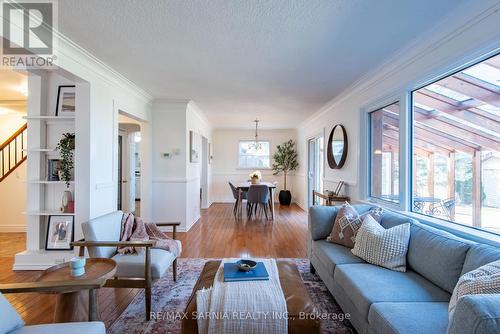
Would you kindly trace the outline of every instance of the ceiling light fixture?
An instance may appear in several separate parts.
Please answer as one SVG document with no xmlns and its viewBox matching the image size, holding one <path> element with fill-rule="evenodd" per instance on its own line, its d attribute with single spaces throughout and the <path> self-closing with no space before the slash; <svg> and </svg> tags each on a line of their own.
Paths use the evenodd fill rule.
<svg viewBox="0 0 500 334">
<path fill-rule="evenodd" d="M 259 143 L 258 134 L 258 128 L 259 120 L 257 119 L 254 120 L 255 124 L 255 142 L 249 145 L 249 148 L 253 149 L 256 151 L 257 151 L 261 150 L 262 146 L 260 142 Z"/>
</svg>

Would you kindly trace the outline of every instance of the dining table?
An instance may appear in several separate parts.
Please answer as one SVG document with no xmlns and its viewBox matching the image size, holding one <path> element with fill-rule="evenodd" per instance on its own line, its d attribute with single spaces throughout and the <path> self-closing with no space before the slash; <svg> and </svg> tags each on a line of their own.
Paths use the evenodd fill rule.
<svg viewBox="0 0 500 334">
<path fill-rule="evenodd" d="M 274 196 L 276 188 L 276 183 L 270 182 L 265 182 L 261 181 L 261 182 L 257 184 L 263 185 L 267 185 L 269 189 L 270 193 L 269 207 L 270 207 L 271 214 L 271 218 L 274 222 L 275 217 Z M 248 191 L 250 187 L 253 184 L 249 181 L 244 181 L 246 182 L 241 182 L 236 185 L 237 190 L 241 190 L 240 195 L 241 197 L 241 193 L 244 192 Z M 239 198 L 239 203 L 241 203 L 241 198 Z"/>
</svg>

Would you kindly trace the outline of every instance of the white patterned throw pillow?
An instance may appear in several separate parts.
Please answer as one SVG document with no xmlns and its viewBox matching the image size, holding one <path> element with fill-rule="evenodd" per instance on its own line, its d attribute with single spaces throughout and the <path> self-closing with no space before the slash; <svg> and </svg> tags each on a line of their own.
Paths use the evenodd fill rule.
<svg viewBox="0 0 500 334">
<path fill-rule="evenodd" d="M 389 229 L 386 229 L 375 221 L 370 215 L 367 215 L 357 233 L 356 240 L 354 247 L 351 251 L 353 254 L 372 264 L 378 265 L 395 271 L 406 272 L 406 257 L 410 235 L 410 224 L 407 223 L 395 226 Z"/>
<path fill-rule="evenodd" d="M 458 301 L 462 296 L 476 294 L 500 294 L 500 259 L 482 266 L 472 271 L 466 273 L 460 277 L 454 289 L 449 305 L 449 313 L 450 323 L 453 316 L 454 311 Z"/>
</svg>

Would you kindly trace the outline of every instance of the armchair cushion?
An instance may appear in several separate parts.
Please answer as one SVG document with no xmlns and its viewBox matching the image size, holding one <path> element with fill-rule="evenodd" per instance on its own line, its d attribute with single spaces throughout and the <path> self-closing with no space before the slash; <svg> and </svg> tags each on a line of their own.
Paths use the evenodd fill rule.
<svg viewBox="0 0 500 334">
<path fill-rule="evenodd" d="M 82 223 L 82 230 L 86 241 L 120 241 L 121 233 L 121 227 L 123 212 L 121 211 L 116 211 L 93 219 L 88 222 Z M 116 254 L 117 248 L 115 247 L 89 247 L 88 249 L 90 257 L 97 258 L 110 258 Z"/>
<path fill-rule="evenodd" d="M 49 324 L 28 326 L 22 327 L 14 331 L 8 334 L 69 334 L 67 333 L 76 334 L 104 334 L 106 333 L 104 324 L 101 322 L 74 322 L 70 323 Z"/>
<path fill-rule="evenodd" d="M 0 326 L 0 334 L 8 333 L 25 325 L 23 321 L 15 310 L 10 304 L 4 296 L 0 292 L 0 313 L 1 317 Z"/>
<path fill-rule="evenodd" d="M 111 258 L 117 263 L 117 270 L 115 275 L 116 277 L 135 278 L 144 278 L 145 270 L 145 251 L 142 250 L 137 253 L 124 255 L 118 254 Z M 162 277 L 176 258 L 173 253 L 160 249 L 151 249 L 151 275 L 152 279 L 158 279 Z M 181 246 L 180 241 L 176 240 L 179 245 L 179 249 Z"/>
</svg>

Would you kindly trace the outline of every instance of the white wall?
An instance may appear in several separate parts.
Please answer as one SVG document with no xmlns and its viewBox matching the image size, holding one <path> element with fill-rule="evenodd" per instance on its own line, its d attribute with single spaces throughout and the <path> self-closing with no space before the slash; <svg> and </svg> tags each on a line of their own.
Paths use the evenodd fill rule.
<svg viewBox="0 0 500 334">
<path fill-rule="evenodd" d="M 254 169 L 242 169 L 238 167 L 238 145 L 240 140 L 253 140 L 255 134 L 253 130 L 232 129 L 216 129 L 213 133 L 213 141 L 212 148 L 213 152 L 212 173 L 212 183 L 211 198 L 213 202 L 234 202 L 233 196 L 229 187 L 228 182 L 232 182 L 234 184 L 248 180 L 249 174 Z M 259 130 L 259 138 L 263 140 L 269 140 L 271 147 L 271 157 L 276 150 L 276 146 L 291 139 L 296 141 L 297 135 L 296 130 L 292 129 L 285 129 L 283 130 Z M 263 180 L 270 182 L 278 181 L 277 194 L 283 186 L 283 175 L 274 176 L 272 169 L 260 169 L 263 175 Z M 293 173 L 288 177 L 287 186 L 292 193 L 293 202 L 299 195 L 295 185 L 295 176 Z"/>
<path fill-rule="evenodd" d="M 202 135 L 210 141 L 211 137 L 211 128 L 209 123 L 202 115 L 194 103 L 189 101 L 179 101 L 157 100 L 153 106 L 153 208 L 153 221 L 177 221 L 181 222 L 180 231 L 187 231 L 200 218 L 200 203 L 199 196 L 201 169 L 201 158 L 199 163 L 191 163 L 189 153 L 189 132 L 194 131 L 200 135 L 200 148 Z M 164 156 L 169 153 L 169 157 Z"/>
<path fill-rule="evenodd" d="M 306 140 L 325 129 L 325 140 L 335 124 L 340 123 L 346 127 L 349 143 L 349 151 L 346 163 L 341 170 L 331 170 L 326 163 L 324 180 L 325 188 L 332 189 L 334 183 L 340 180 L 346 181 L 346 192 L 354 200 L 363 198 L 360 174 L 367 167 L 360 163 L 361 133 L 367 130 L 361 127 L 360 115 L 362 109 L 395 99 L 403 98 L 408 91 L 425 82 L 465 64 L 490 51 L 500 47 L 499 28 L 500 14 L 498 1 L 473 2 L 454 12 L 434 29 L 417 40 L 385 62 L 382 66 L 366 76 L 326 105 L 316 114 L 301 125 L 298 130 L 300 161 L 300 178 L 297 183 L 299 193 L 305 195 L 300 199 L 302 207 L 306 207 L 307 199 L 303 190 L 307 189 L 306 168 Z"/>
</svg>

